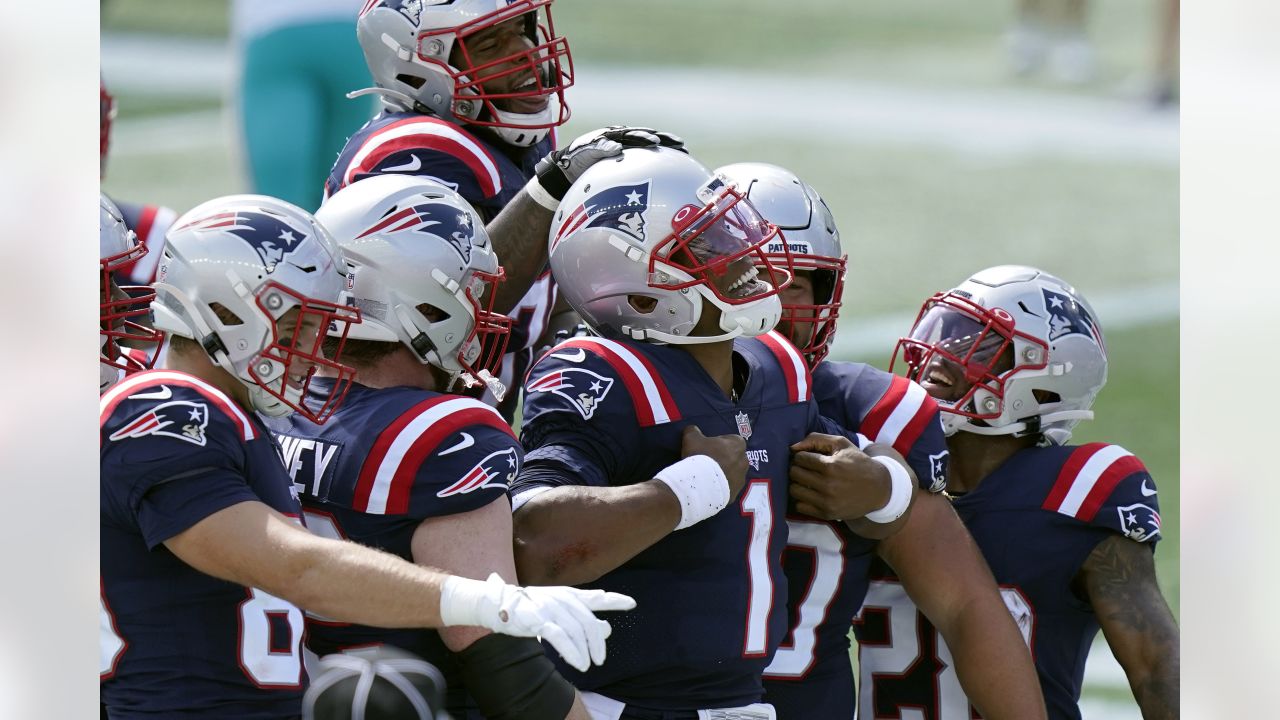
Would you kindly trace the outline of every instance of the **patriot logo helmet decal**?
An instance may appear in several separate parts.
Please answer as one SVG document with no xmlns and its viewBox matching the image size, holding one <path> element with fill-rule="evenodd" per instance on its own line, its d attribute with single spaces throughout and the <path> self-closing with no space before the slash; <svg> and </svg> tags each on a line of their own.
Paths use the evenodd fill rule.
<svg viewBox="0 0 1280 720">
<path fill-rule="evenodd" d="M 474 223 L 471 215 L 446 203 L 426 201 L 407 207 L 392 210 L 380 221 L 360 234 L 357 239 L 377 233 L 389 234 L 400 232 L 414 232 L 438 236 L 446 240 L 462 259 L 464 264 L 469 263 L 472 246 L 476 238 Z"/>
<path fill-rule="evenodd" d="M 203 447 L 206 443 L 205 431 L 209 420 L 207 404 L 187 401 L 170 401 L 158 405 L 143 413 L 108 437 L 111 441 L 155 435 L 175 438 Z"/>
<path fill-rule="evenodd" d="M 590 196 L 579 206 L 567 215 L 554 239 L 558 243 L 565 235 L 582 228 L 595 227 L 616 229 L 641 242 L 645 240 L 645 224 L 644 214 L 648 207 L 650 183 L 646 181 L 638 184 L 618 186 L 602 190 Z"/>
<path fill-rule="evenodd" d="M 584 419 L 590 419 L 597 408 L 607 395 L 615 380 L 582 368 L 567 368 L 553 371 L 529 383 L 526 387 L 526 392 L 551 392 L 568 400 Z"/>
<path fill-rule="evenodd" d="M 1070 334 L 1080 334 L 1091 338 L 1106 352 L 1101 332 L 1096 322 L 1085 307 L 1076 302 L 1071 296 L 1042 288 L 1046 310 L 1049 315 L 1049 340 L 1053 341 Z"/>
<path fill-rule="evenodd" d="M 307 236 L 307 232 L 292 225 L 281 215 L 265 209 L 224 212 L 194 220 L 174 231 L 190 229 L 194 231 L 221 230 L 241 238 L 255 250 L 269 274 L 273 272 L 276 266 Z"/>
</svg>

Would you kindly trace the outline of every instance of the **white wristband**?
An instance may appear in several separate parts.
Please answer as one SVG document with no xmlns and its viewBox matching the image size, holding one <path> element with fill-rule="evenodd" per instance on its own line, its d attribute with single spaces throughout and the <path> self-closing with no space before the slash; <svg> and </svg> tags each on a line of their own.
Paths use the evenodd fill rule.
<svg viewBox="0 0 1280 720">
<path fill-rule="evenodd" d="M 891 483 L 891 496 L 887 503 L 880 509 L 867 513 L 865 517 L 870 521 L 882 524 L 892 523 L 902 516 L 910 505 L 913 489 L 913 484 L 910 476 L 906 469 L 898 462 L 892 458 L 884 456 L 871 456 L 872 460 L 880 463 L 889 471 Z"/>
<path fill-rule="evenodd" d="M 554 213 L 559 207 L 560 201 L 552 196 L 543 188 L 536 175 L 525 184 L 525 191 L 537 204 Z"/>
<path fill-rule="evenodd" d="M 729 499 L 729 483 L 720 465 L 707 455 L 693 455 L 670 465 L 658 472 L 654 478 L 663 482 L 671 489 L 681 503 L 681 519 L 675 530 L 684 529 L 714 515 L 727 506 Z"/>
</svg>

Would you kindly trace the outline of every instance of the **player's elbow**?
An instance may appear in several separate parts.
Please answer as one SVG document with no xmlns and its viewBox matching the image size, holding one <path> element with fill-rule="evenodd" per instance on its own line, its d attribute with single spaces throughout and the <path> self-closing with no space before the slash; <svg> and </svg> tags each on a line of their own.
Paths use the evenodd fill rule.
<svg viewBox="0 0 1280 720">
<path fill-rule="evenodd" d="M 521 511 L 515 515 L 513 534 L 513 551 L 519 582 L 524 585 L 577 585 L 594 581 L 604 574 L 605 570 L 598 565 L 595 544 L 589 541 L 567 537 L 532 520 Z"/>
</svg>

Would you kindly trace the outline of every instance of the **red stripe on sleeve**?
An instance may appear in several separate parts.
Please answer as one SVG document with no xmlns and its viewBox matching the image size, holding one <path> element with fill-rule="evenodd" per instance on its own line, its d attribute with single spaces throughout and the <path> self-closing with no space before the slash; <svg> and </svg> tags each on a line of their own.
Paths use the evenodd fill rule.
<svg viewBox="0 0 1280 720">
<path fill-rule="evenodd" d="M 418 470 L 444 439 L 456 432 L 477 425 L 485 425 L 500 429 L 510 434 L 512 430 L 488 408 L 472 407 L 450 414 L 434 423 L 420 436 L 413 443 L 396 469 L 391 483 L 386 506 L 386 514 L 403 514 L 408 513 L 412 487 Z"/>
<path fill-rule="evenodd" d="M 1064 464 L 1052 489 L 1042 506 L 1043 509 L 1054 511 L 1058 510 L 1069 491 L 1080 471 L 1092 456 L 1105 447 L 1106 443 L 1091 443 L 1079 447 L 1075 450 Z"/>
<path fill-rule="evenodd" d="M 394 421 L 378 436 L 361 468 L 353 499 L 354 510 L 367 511 L 369 499 L 373 489 L 378 469 L 393 442 L 408 424 L 435 405 L 450 399 L 446 394 L 425 400 L 413 406 Z"/>
<path fill-rule="evenodd" d="M 911 449 L 930 422 L 935 420 L 939 412 L 936 402 L 927 394 L 911 420 L 899 434 L 893 445 L 894 449 L 904 457 L 908 455 Z"/>
<path fill-rule="evenodd" d="M 1101 475 L 1087 496 L 1076 516 L 1080 520 L 1087 522 L 1092 521 L 1105 502 L 1111 495 L 1117 485 L 1125 478 L 1139 472 L 1145 472 L 1145 466 L 1136 456 L 1128 455 L 1115 460 Z"/>
<path fill-rule="evenodd" d="M 867 437 L 873 439 L 878 435 L 896 407 L 906 395 L 909 381 L 904 377 L 895 375 L 891 380 L 890 387 L 878 402 L 868 412 L 860 424 L 859 431 Z"/>
</svg>

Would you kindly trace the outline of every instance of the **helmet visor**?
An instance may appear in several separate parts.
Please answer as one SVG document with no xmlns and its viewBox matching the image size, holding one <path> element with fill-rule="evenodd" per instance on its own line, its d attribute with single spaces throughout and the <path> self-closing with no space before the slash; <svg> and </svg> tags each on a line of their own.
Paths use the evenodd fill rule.
<svg viewBox="0 0 1280 720">
<path fill-rule="evenodd" d="M 774 295 L 790 284 L 792 277 L 792 258 L 784 243 L 770 243 L 779 237 L 778 228 L 764 219 L 735 187 L 716 178 L 698 191 L 699 204 L 688 204 L 677 210 L 672 220 L 673 232 L 656 246 L 650 261 L 650 285 L 662 289 L 677 290 L 699 284 L 706 284 L 719 299 L 729 304 L 744 304 Z M 658 262 L 689 274 L 694 280 L 682 282 L 659 270 Z M 766 253 L 770 244 L 781 246 L 781 254 Z"/>
</svg>

